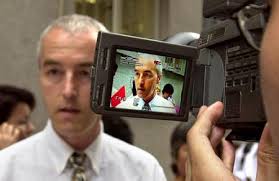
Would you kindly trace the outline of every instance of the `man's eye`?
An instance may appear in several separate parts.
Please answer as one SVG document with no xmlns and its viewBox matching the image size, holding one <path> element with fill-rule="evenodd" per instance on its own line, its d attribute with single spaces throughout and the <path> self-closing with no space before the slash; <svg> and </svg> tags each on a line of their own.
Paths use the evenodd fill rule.
<svg viewBox="0 0 279 181">
<path fill-rule="evenodd" d="M 18 119 L 16 122 L 16 124 L 20 126 L 20 125 L 24 125 L 27 124 L 28 120 L 28 118 L 20 118 L 22 119 Z"/>
<path fill-rule="evenodd" d="M 48 68 L 50 69 L 46 69 L 45 74 L 47 79 L 53 82 L 57 82 L 57 81 L 61 80 L 62 76 L 63 78 L 63 72 L 64 74 L 63 70 L 56 68 Z"/>
<path fill-rule="evenodd" d="M 47 74 L 50 75 L 57 75 L 61 72 L 57 69 L 51 69 L 47 71 Z"/>
<path fill-rule="evenodd" d="M 90 76 L 90 72 L 88 71 L 80 71 L 80 75 L 85 76 Z"/>
<path fill-rule="evenodd" d="M 22 125 L 26 125 L 27 123 L 27 121 L 25 120 L 21 121 L 17 124 Z"/>
<path fill-rule="evenodd" d="M 80 71 L 78 72 L 80 73 L 78 73 L 81 79 L 82 78 L 90 78 L 90 71 L 84 70 Z"/>
<path fill-rule="evenodd" d="M 82 80 L 86 80 L 86 81 L 90 79 L 90 71 L 86 70 L 82 70 L 78 72 L 78 79 Z"/>
<path fill-rule="evenodd" d="M 145 74 L 144 72 L 144 77 L 148 78 L 152 78 L 153 77 L 152 73 L 146 72 Z"/>
</svg>

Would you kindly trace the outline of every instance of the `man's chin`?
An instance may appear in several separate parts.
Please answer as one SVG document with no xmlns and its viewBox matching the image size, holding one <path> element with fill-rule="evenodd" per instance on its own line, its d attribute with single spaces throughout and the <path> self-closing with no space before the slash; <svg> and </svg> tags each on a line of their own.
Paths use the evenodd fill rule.
<svg viewBox="0 0 279 181">
<path fill-rule="evenodd" d="M 73 122 L 68 121 L 63 123 L 63 121 L 59 121 L 61 122 L 54 124 L 54 128 L 55 130 L 60 136 L 65 137 L 69 137 L 74 136 L 79 133 L 83 131 L 85 129 L 83 128 L 82 128 L 75 124 L 73 124 Z"/>
<path fill-rule="evenodd" d="M 137 93 L 137 96 L 141 98 L 144 98 L 145 96 L 144 97 L 143 93 Z"/>
<path fill-rule="evenodd" d="M 145 92 L 145 90 L 137 90 L 137 94 L 139 97 L 143 97 L 143 96 Z"/>
<path fill-rule="evenodd" d="M 144 97 L 140 94 L 136 95 L 140 98 L 142 98 Z"/>
<path fill-rule="evenodd" d="M 54 120 L 51 121 L 54 121 L 66 124 L 67 123 L 72 123 L 77 121 L 77 119 L 78 121 L 80 117 L 79 114 L 80 116 L 79 112 L 57 112 L 59 113 L 55 114 Z"/>
</svg>

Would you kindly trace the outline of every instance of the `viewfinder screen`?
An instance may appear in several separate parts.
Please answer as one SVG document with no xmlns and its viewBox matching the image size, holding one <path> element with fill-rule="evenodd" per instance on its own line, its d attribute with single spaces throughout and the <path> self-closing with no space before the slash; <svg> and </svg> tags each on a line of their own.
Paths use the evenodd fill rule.
<svg viewBox="0 0 279 181">
<path fill-rule="evenodd" d="M 177 58 L 146 53 L 121 49 L 116 49 L 115 59 L 116 63 L 113 69 L 113 82 L 111 92 L 110 108 L 115 109 L 124 109 L 151 112 L 159 112 L 179 115 L 184 81 L 187 68 L 187 62 L 185 58 Z"/>
</svg>

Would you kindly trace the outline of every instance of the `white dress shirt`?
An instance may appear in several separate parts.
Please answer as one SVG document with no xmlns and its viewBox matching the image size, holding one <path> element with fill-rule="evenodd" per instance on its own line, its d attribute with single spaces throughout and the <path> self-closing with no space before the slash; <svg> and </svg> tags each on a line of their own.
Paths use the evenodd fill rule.
<svg viewBox="0 0 279 181">
<path fill-rule="evenodd" d="M 0 181 L 70 181 L 72 176 L 73 170 L 67 167 L 67 162 L 70 156 L 75 151 L 57 135 L 52 126 L 51 121 L 48 121 L 46 128 L 33 136 L 0 151 Z M 166 179 L 163 171 L 157 160 L 150 154 L 134 146 L 128 144 L 122 141 L 105 134 L 102 130 L 96 139 L 85 151 L 88 158 L 86 173 L 88 181 L 166 181 Z"/>
<path fill-rule="evenodd" d="M 251 180 L 252 181 L 256 181 L 257 163 L 257 157 L 258 143 L 253 143 L 248 153 L 244 154 L 244 150 L 247 145 L 247 143 L 241 143 L 239 147 L 237 148 L 235 158 L 234 168 L 233 172 L 235 176 L 239 178 L 240 181 L 247 181 L 247 179 Z"/>
<path fill-rule="evenodd" d="M 174 105 L 169 101 L 160 96 L 156 95 L 155 96 L 149 103 L 148 103 L 151 109 L 151 111 L 158 112 L 172 113 L 172 114 L 176 113 L 176 111 Z M 128 97 L 126 101 L 121 102 L 120 104 L 116 106 L 116 108 L 129 109 L 138 110 L 142 110 L 143 105 L 145 104 L 144 100 L 136 95 L 137 96 L 132 96 Z"/>
</svg>

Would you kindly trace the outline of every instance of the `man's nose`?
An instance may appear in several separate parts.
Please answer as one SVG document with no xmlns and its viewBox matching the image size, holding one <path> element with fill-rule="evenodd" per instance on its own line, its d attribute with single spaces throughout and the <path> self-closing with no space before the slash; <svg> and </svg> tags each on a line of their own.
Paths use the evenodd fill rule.
<svg viewBox="0 0 279 181">
<path fill-rule="evenodd" d="M 74 74 L 72 73 L 67 73 L 64 82 L 65 80 L 64 84 L 63 93 L 64 98 L 69 99 L 73 98 L 73 97 L 77 96 L 77 84 L 76 86 L 77 82 L 75 80 Z"/>
<path fill-rule="evenodd" d="M 139 82 L 142 86 L 144 83 L 144 78 L 142 74 L 139 76 Z"/>
</svg>

